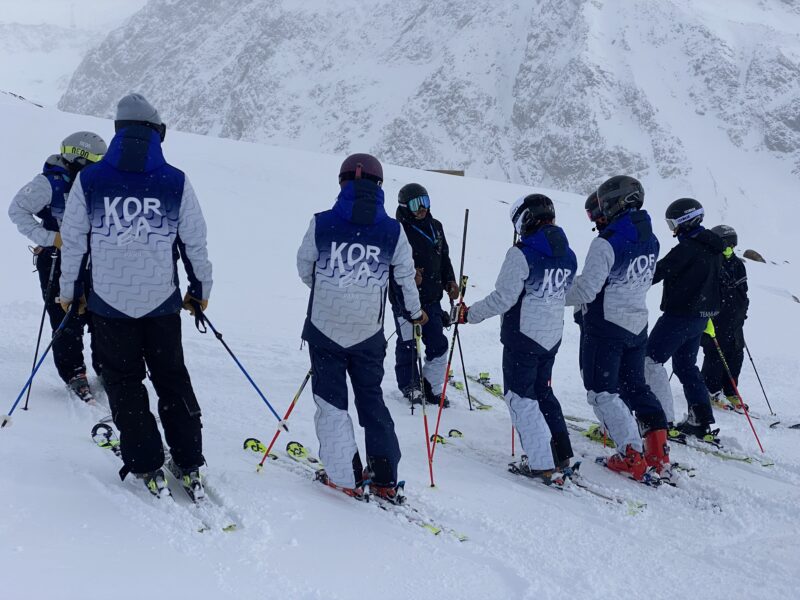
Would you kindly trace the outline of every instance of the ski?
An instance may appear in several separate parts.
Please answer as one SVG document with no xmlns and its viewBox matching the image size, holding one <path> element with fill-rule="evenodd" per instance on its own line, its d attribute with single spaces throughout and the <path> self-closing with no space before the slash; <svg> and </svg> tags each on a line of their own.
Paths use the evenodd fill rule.
<svg viewBox="0 0 800 600">
<path fill-rule="evenodd" d="M 767 426 L 772 429 L 800 429 L 800 424 L 790 425 L 784 425 L 780 419 L 775 415 L 765 416 L 748 410 L 748 413 L 751 418 L 756 420 L 773 421 Z M 732 413 L 740 415 L 745 415 L 744 410 L 740 407 L 734 405 L 716 396 L 712 396 L 710 400 L 712 407 L 726 413 Z"/>
<path fill-rule="evenodd" d="M 467 389 L 464 382 L 456 380 L 451 370 L 448 379 L 448 384 L 457 390 L 467 395 Z M 475 409 L 484 411 L 493 409 L 492 405 L 483 402 L 470 393 L 468 397 Z"/>
<path fill-rule="evenodd" d="M 747 463 L 748 464 L 758 464 L 764 467 L 772 467 L 775 463 L 770 459 L 756 456 L 737 453 L 732 451 L 717 443 L 705 442 L 690 436 L 683 436 L 679 438 L 669 438 L 669 442 L 680 444 L 706 454 L 714 456 L 724 460 Z M 581 423 L 587 426 L 600 424 L 590 419 L 565 414 L 564 417 L 568 421 L 574 423 Z"/>
<path fill-rule="evenodd" d="M 466 535 L 439 523 L 425 514 L 418 508 L 410 505 L 406 502 L 397 504 L 373 494 L 367 493 L 362 496 L 352 494 L 351 490 L 336 485 L 324 476 L 324 466 L 321 461 L 308 450 L 301 442 L 291 441 L 287 443 L 285 456 L 290 459 L 288 463 L 282 460 L 280 455 L 274 462 L 284 465 L 293 464 L 298 465 L 306 472 L 312 473 L 315 481 L 344 494 L 349 498 L 369 504 L 387 512 L 393 512 L 400 515 L 407 522 L 423 529 L 434 535 L 445 534 L 461 542 L 469 540 Z M 255 438 L 248 438 L 243 448 L 263 455 L 263 444 Z"/>
<path fill-rule="evenodd" d="M 491 382 L 490 374 L 487 372 L 480 372 L 478 376 L 468 374 L 467 378 L 472 381 L 481 385 L 483 389 L 497 398 L 504 400 L 504 396 L 502 386 Z"/>
<path fill-rule="evenodd" d="M 228 533 L 238 529 L 236 522 L 228 517 L 225 510 L 209 498 L 208 489 L 202 498 L 195 497 L 194 493 L 185 487 L 178 476 L 169 469 L 170 459 L 169 453 L 165 451 L 165 463 L 163 467 L 181 487 L 189 498 L 193 506 L 202 515 L 195 515 L 200 523 L 198 533 L 218 529 Z M 112 427 L 105 422 L 98 422 L 91 430 L 91 438 L 99 448 L 111 451 L 118 459 L 122 460 L 120 441 Z M 158 497 L 168 497 L 175 501 L 171 491 L 167 486 L 167 494 Z"/>
</svg>

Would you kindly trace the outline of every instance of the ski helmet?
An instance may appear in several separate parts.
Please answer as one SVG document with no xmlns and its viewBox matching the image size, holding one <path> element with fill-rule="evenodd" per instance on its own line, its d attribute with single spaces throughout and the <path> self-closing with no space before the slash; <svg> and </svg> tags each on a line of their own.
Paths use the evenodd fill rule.
<svg viewBox="0 0 800 600">
<path fill-rule="evenodd" d="M 604 216 L 598 200 L 597 191 L 593 191 L 587 198 L 585 204 L 585 210 L 590 221 L 594 223 Z"/>
<path fill-rule="evenodd" d="M 555 218 L 555 209 L 552 200 L 548 197 L 542 194 L 531 194 L 523 198 L 518 199 L 511 208 L 510 213 L 511 220 L 515 228 L 516 232 L 520 235 L 526 235 L 535 232 L 543 223 L 552 222 Z"/>
<path fill-rule="evenodd" d="M 427 191 L 422 185 L 415 183 L 411 183 L 402 187 L 398 194 L 398 202 L 400 206 L 406 208 L 412 213 L 416 212 L 422 208 L 430 209 L 430 199 Z"/>
<path fill-rule="evenodd" d="M 84 131 L 79 131 L 68 136 L 62 141 L 60 151 L 63 158 L 69 163 L 84 163 L 83 166 L 89 163 L 98 162 L 107 151 L 107 146 L 104 140 L 98 135 L 92 132 Z"/>
<path fill-rule="evenodd" d="M 717 234 L 723 241 L 726 247 L 736 247 L 738 244 L 738 236 L 733 227 L 724 224 L 713 227 L 711 231 Z"/>
<path fill-rule="evenodd" d="M 344 181 L 362 179 L 367 179 L 379 184 L 383 182 L 383 171 L 382 166 L 379 160 L 371 155 L 363 153 L 357 153 L 349 156 L 344 160 L 340 168 L 339 179 L 340 183 Z"/>
<path fill-rule="evenodd" d="M 598 199 L 602 213 L 611 221 L 621 213 L 631 208 L 638 209 L 642 207 L 644 200 L 644 189 L 638 180 L 629 176 L 614 176 L 605 181 L 597 190 Z"/>
<path fill-rule="evenodd" d="M 682 198 L 672 202 L 667 208 L 665 216 L 668 226 L 675 235 L 682 232 L 692 230 L 702 222 L 704 214 L 704 210 L 700 202 L 691 198 Z"/>
</svg>

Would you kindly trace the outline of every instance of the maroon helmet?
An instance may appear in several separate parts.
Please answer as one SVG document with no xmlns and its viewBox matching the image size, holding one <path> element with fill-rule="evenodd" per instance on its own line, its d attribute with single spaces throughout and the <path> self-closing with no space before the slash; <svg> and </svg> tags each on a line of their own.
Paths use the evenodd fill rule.
<svg viewBox="0 0 800 600">
<path fill-rule="evenodd" d="M 382 166 L 379 160 L 371 155 L 363 153 L 357 153 L 349 156 L 344 160 L 340 168 L 339 179 L 340 183 L 344 181 L 360 179 L 368 179 L 380 184 L 383 180 L 383 173 Z"/>
</svg>

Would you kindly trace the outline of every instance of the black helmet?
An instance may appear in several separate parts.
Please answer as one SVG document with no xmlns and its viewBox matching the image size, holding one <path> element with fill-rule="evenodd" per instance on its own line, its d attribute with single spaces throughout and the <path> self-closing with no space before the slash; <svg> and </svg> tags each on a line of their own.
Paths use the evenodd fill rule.
<svg viewBox="0 0 800 600">
<path fill-rule="evenodd" d="M 704 210 L 700 202 L 691 198 L 682 198 L 672 202 L 668 207 L 665 214 L 666 221 L 671 231 L 676 234 L 694 229 L 702 222 L 704 214 Z"/>
<path fill-rule="evenodd" d="M 633 208 L 638 209 L 643 206 L 644 198 L 644 189 L 638 180 L 629 176 L 614 176 L 604 182 L 597 190 L 598 202 L 603 213 L 610 221 L 626 210 Z"/>
<path fill-rule="evenodd" d="M 339 179 L 340 183 L 343 181 L 361 179 L 368 179 L 379 184 L 383 181 L 383 173 L 382 166 L 379 160 L 372 155 L 361 153 L 357 153 L 349 156 L 344 160 L 340 168 Z"/>
<path fill-rule="evenodd" d="M 398 194 L 398 202 L 400 206 L 407 208 L 412 212 L 416 212 L 421 208 L 430 209 L 430 199 L 426 188 L 419 184 L 415 183 L 411 183 L 402 187 Z M 413 206 L 409 206 L 410 202 Z"/>
<path fill-rule="evenodd" d="M 738 244 L 738 236 L 733 227 L 726 225 L 719 225 L 712 228 L 711 231 L 717 234 L 723 241 L 726 247 L 736 247 Z"/>
<path fill-rule="evenodd" d="M 588 217 L 591 222 L 594 223 L 600 218 L 604 216 L 598 200 L 597 191 L 593 191 L 587 198 L 585 204 L 585 209 Z"/>
<path fill-rule="evenodd" d="M 551 221 L 555 219 L 555 209 L 552 200 L 548 197 L 542 194 L 532 194 L 516 201 L 512 207 L 510 213 L 511 219 L 516 231 L 520 235 L 526 235 L 534 232 L 543 224 Z"/>
</svg>

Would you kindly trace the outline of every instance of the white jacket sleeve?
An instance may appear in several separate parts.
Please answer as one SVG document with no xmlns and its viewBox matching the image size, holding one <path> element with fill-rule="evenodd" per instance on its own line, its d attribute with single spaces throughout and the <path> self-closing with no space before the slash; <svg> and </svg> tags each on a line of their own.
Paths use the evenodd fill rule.
<svg viewBox="0 0 800 600">
<path fill-rule="evenodd" d="M 596 237 L 591 244 L 581 274 L 576 276 L 572 286 L 567 292 L 565 304 L 571 306 L 591 303 L 603 288 L 613 266 L 615 259 L 614 251 L 610 243 L 601 237 Z"/>
<path fill-rule="evenodd" d="M 56 233 L 45 229 L 35 215 L 50 204 L 52 196 L 52 188 L 45 175 L 39 174 L 16 194 L 9 207 L 8 214 L 12 222 L 17 226 L 18 230 L 35 244 L 46 247 L 54 244 Z"/>
<path fill-rule="evenodd" d="M 183 246 L 183 258 L 190 284 L 189 292 L 192 296 L 208 301 L 213 282 L 212 277 L 212 265 L 208 258 L 207 243 L 207 226 L 198 200 L 189 179 L 185 178 L 184 187 L 178 221 L 178 235 Z"/>
<path fill-rule="evenodd" d="M 304 284 L 311 288 L 313 284 L 313 279 L 316 262 L 319 256 L 318 250 L 316 245 L 315 232 L 316 218 L 312 217 L 310 224 L 298 250 L 296 260 L 297 270 L 300 277 Z"/>
<path fill-rule="evenodd" d="M 526 259 L 522 251 L 516 247 L 511 247 L 507 252 L 495 285 L 495 290 L 483 299 L 474 303 L 469 309 L 468 316 L 468 323 L 479 323 L 491 317 L 503 314 L 512 308 L 519 299 L 523 291 L 525 282 L 529 275 L 530 270 Z"/>
<path fill-rule="evenodd" d="M 416 270 L 414 264 L 412 251 L 405 232 L 401 225 L 396 248 L 392 259 L 393 275 L 395 281 L 401 288 L 405 305 L 405 309 L 414 321 L 421 316 L 421 306 L 419 298 L 419 293 L 415 281 Z"/>
<path fill-rule="evenodd" d="M 72 188 L 66 202 L 64 217 L 61 226 L 62 245 L 61 254 L 60 298 L 72 301 L 75 296 L 76 284 L 80 278 L 81 267 L 84 257 L 88 251 L 88 234 L 91 228 L 86 206 L 86 202 L 79 174 Z"/>
</svg>

